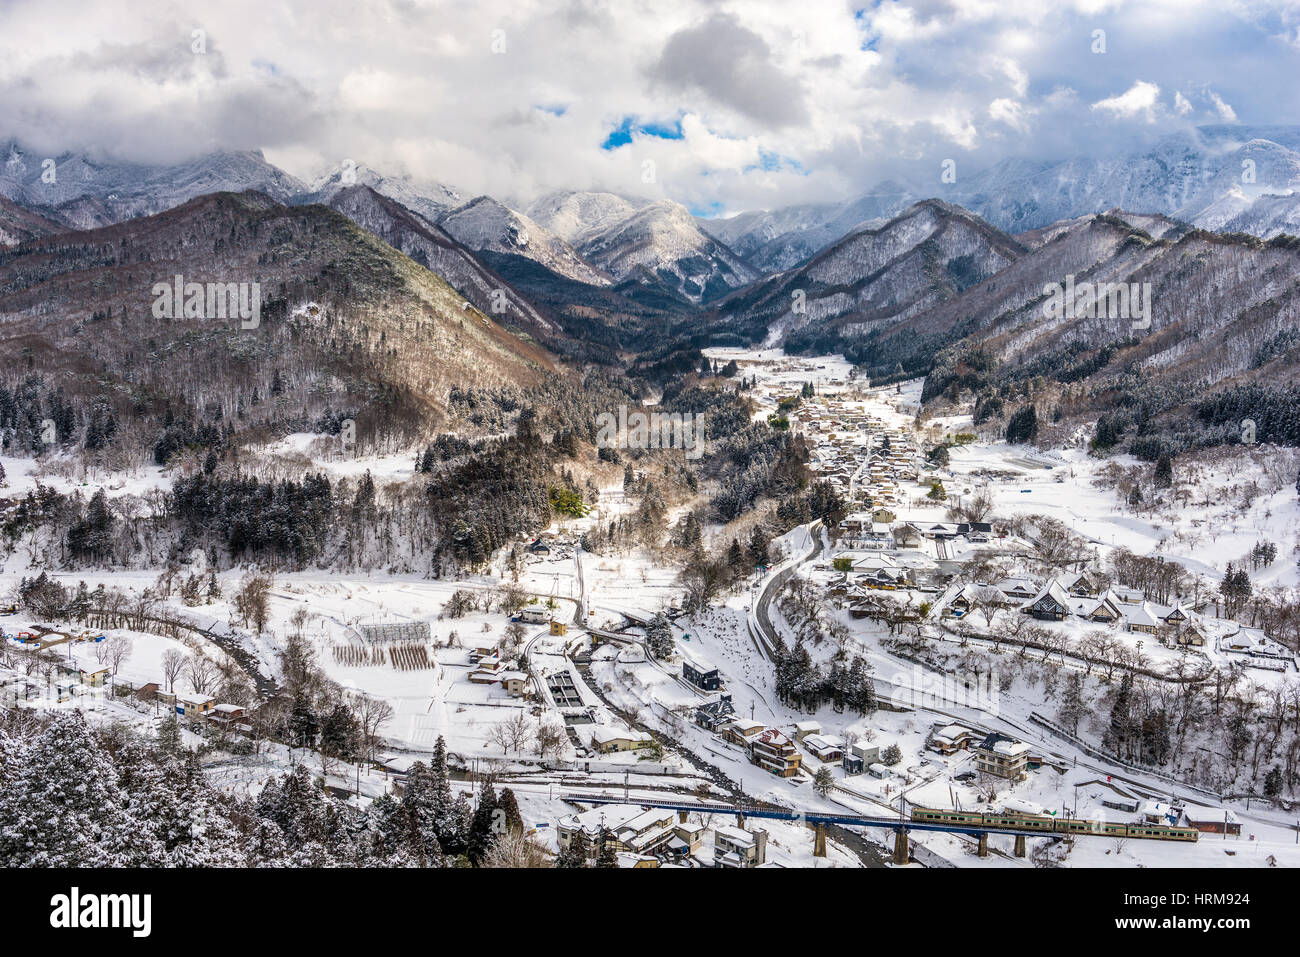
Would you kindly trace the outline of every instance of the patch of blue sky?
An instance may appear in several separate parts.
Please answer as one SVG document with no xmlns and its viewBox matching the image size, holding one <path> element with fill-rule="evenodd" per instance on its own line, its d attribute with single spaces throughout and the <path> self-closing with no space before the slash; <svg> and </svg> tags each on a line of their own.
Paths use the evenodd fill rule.
<svg viewBox="0 0 1300 957">
<path fill-rule="evenodd" d="M 613 150 L 631 143 L 633 136 L 637 134 L 671 140 L 678 140 L 684 137 L 680 117 L 669 123 L 643 122 L 632 116 L 625 116 L 617 127 L 613 129 L 601 145 L 602 150 Z"/>
</svg>

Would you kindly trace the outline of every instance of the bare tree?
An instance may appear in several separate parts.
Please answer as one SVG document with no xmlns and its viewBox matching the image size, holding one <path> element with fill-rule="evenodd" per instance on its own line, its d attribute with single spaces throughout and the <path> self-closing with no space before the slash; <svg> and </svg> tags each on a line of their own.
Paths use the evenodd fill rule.
<svg viewBox="0 0 1300 957">
<path fill-rule="evenodd" d="M 373 759 L 374 753 L 374 746 L 378 738 L 378 730 L 393 717 L 394 710 L 389 702 L 383 699 L 366 695 L 356 695 L 351 698 L 352 709 L 360 724 L 364 735 L 367 756 Z"/>
<path fill-rule="evenodd" d="M 214 662 L 200 654 L 193 654 L 187 659 L 186 670 L 192 691 L 197 694 L 208 694 L 213 690 L 219 675 L 219 670 Z"/>
<path fill-rule="evenodd" d="M 551 853 L 532 837 L 513 829 L 507 829 L 506 833 L 498 834 L 479 865 L 488 868 L 543 868 L 551 866 Z"/>
<path fill-rule="evenodd" d="M 102 666 L 106 666 L 110 657 L 110 653 L 107 639 L 93 643 L 92 653 L 97 663 Z"/>
<path fill-rule="evenodd" d="M 185 669 L 187 664 L 187 659 L 183 654 L 175 649 L 168 649 L 163 653 L 161 662 L 168 693 L 174 693 L 176 680 Z"/>
<path fill-rule="evenodd" d="M 246 628 L 252 623 L 259 634 L 263 631 L 269 616 L 269 594 L 272 583 L 271 576 L 263 574 L 254 574 L 244 579 L 234 597 L 233 606 Z"/>
<path fill-rule="evenodd" d="M 99 644 L 107 645 L 107 658 L 112 675 L 116 677 L 122 665 L 130 655 L 133 649 L 132 639 L 124 635 L 114 635 Z"/>
<path fill-rule="evenodd" d="M 487 737 L 489 741 L 502 747 L 503 754 L 508 753 L 509 748 L 512 738 L 511 733 L 506 726 L 506 722 L 500 722 L 492 725 L 488 730 Z"/>
<path fill-rule="evenodd" d="M 533 736 L 533 730 L 532 723 L 521 709 L 505 723 L 509 738 L 510 748 L 517 753 L 522 751 Z"/>
</svg>

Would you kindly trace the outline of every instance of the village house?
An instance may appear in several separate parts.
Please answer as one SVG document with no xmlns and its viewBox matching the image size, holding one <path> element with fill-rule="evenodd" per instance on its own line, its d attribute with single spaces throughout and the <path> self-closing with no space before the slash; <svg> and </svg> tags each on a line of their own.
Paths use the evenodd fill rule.
<svg viewBox="0 0 1300 957">
<path fill-rule="evenodd" d="M 479 658 L 476 667 L 467 675 L 469 682 L 481 684 L 490 684 L 498 682 L 505 670 L 504 665 L 499 656 L 494 653 L 489 655 Z"/>
<path fill-rule="evenodd" d="M 1070 600 L 1069 596 L 1057 581 L 1053 580 L 1034 598 L 1022 608 L 1022 611 L 1039 620 L 1064 620 L 1070 615 Z"/>
<path fill-rule="evenodd" d="M 193 692 L 176 695 L 176 712 L 190 718 L 196 718 L 204 716 L 214 708 L 216 703 L 212 696 L 202 693 Z"/>
<path fill-rule="evenodd" d="M 635 805 L 611 804 L 598 806 L 583 812 L 562 817 L 557 824 L 557 838 L 560 850 L 566 849 L 580 830 L 587 840 L 592 860 L 599 854 L 602 831 L 614 852 L 625 852 L 640 855 L 649 855 L 668 844 L 675 834 L 674 814 L 671 810 L 648 809 Z"/>
<path fill-rule="evenodd" d="M 248 710 L 245 706 L 231 703 L 222 703 L 214 706 L 212 710 L 205 715 L 205 719 L 208 724 L 228 732 L 236 733 L 247 736 L 251 736 L 254 730 Z"/>
<path fill-rule="evenodd" d="M 968 748 L 978 737 L 977 733 L 970 729 L 958 724 L 950 724 L 934 729 L 927 744 L 930 749 L 942 755 L 949 755 Z"/>
<path fill-rule="evenodd" d="M 512 697 L 521 697 L 527 693 L 527 675 L 519 671 L 505 671 L 500 674 L 500 679 L 503 689 Z"/>
<path fill-rule="evenodd" d="M 714 861 L 716 866 L 732 868 L 744 868 L 760 866 L 766 862 L 767 831 L 759 829 L 752 831 L 737 827 L 719 826 L 714 829 Z"/>
<path fill-rule="evenodd" d="M 1155 634 L 1157 630 L 1159 621 L 1147 601 L 1144 600 L 1135 605 L 1125 605 L 1122 609 L 1127 631 L 1136 633 Z"/>
<path fill-rule="evenodd" d="M 1108 593 L 1098 598 L 1090 598 L 1076 599 L 1073 605 L 1074 612 L 1077 616 L 1093 622 L 1112 624 L 1121 620 L 1120 602 Z"/>
<path fill-rule="evenodd" d="M 868 765 L 879 762 L 880 758 L 881 750 L 880 746 L 871 743 L 865 740 L 858 740 L 851 745 L 850 751 L 852 755 L 861 759 Z"/>
<path fill-rule="evenodd" d="M 735 717 L 735 712 L 730 694 L 722 694 L 715 700 L 708 702 L 697 707 L 695 713 L 695 721 L 697 725 L 712 732 L 718 732 L 723 724 Z"/>
<path fill-rule="evenodd" d="M 976 764 L 979 771 L 1016 781 L 1025 780 L 1029 745 L 999 733 L 995 732 L 986 736 L 976 748 Z"/>
<path fill-rule="evenodd" d="M 724 739 L 748 748 L 750 740 L 764 729 L 763 723 L 755 720 L 738 717 L 721 725 L 721 731 Z"/>
<path fill-rule="evenodd" d="M 801 756 L 789 738 L 775 728 L 766 728 L 749 739 L 750 758 L 751 762 L 780 777 L 792 777 L 800 772 Z"/>
<path fill-rule="evenodd" d="M 704 835 L 708 829 L 702 824 L 680 819 L 688 816 L 683 811 L 679 816 L 678 822 L 673 829 L 673 836 L 668 843 L 667 849 L 675 855 L 685 857 L 695 854 L 702 848 Z"/>
<path fill-rule="evenodd" d="M 795 723 L 795 739 L 801 742 L 811 735 L 817 735 L 821 733 L 822 727 L 819 722 L 811 720 L 807 720 Z"/>
<path fill-rule="evenodd" d="M 1239 625 L 1237 630 L 1219 639 L 1219 651 L 1248 656 L 1255 661 L 1257 667 L 1263 667 L 1266 663 L 1281 670 L 1296 666 L 1296 656 L 1288 649 L 1272 639 L 1261 629 Z"/>
<path fill-rule="evenodd" d="M 1030 579 L 1022 578 L 1006 578 L 994 584 L 1009 599 L 1021 601 L 1027 601 L 1035 597 L 1039 591 L 1039 586 Z"/>
<path fill-rule="evenodd" d="M 718 668 L 695 653 L 682 647 L 679 651 L 682 662 L 682 675 L 687 681 L 705 691 L 715 691 L 720 688 L 721 682 Z"/>
<path fill-rule="evenodd" d="M 103 686 L 107 680 L 109 675 L 109 668 L 105 666 L 96 667 L 88 666 L 83 668 L 79 669 L 79 674 L 81 683 L 90 687 L 96 687 Z"/>
<path fill-rule="evenodd" d="M 1177 647 L 1204 647 L 1207 642 L 1207 635 L 1203 625 L 1197 619 L 1192 619 L 1172 630 L 1171 644 Z"/>
<path fill-rule="evenodd" d="M 1171 805 L 1167 803 L 1154 800 L 1147 800 L 1141 810 L 1141 819 L 1147 823 L 1173 825 L 1177 823 L 1180 812 Z"/>
<path fill-rule="evenodd" d="M 1057 579 L 1068 594 L 1076 597 L 1093 598 L 1098 597 L 1100 590 L 1100 584 L 1093 576 L 1086 572 L 1062 574 Z"/>
<path fill-rule="evenodd" d="M 891 531 L 896 547 L 901 548 L 916 548 L 921 544 L 922 536 L 920 529 L 914 524 L 909 522 L 904 522 L 893 524 Z"/>
<path fill-rule="evenodd" d="M 603 754 L 630 751 L 647 747 L 651 744 L 652 740 L 649 734 L 637 731 L 622 731 L 599 725 L 590 726 L 590 745 L 598 752 Z"/>
<path fill-rule="evenodd" d="M 839 762 L 844 754 L 843 746 L 837 739 L 819 734 L 810 734 L 801 741 L 805 748 L 812 756 L 825 763 Z"/>
<path fill-rule="evenodd" d="M 1225 834 L 1231 836 L 1239 836 L 1241 832 L 1241 824 L 1233 811 L 1225 809 L 1188 805 L 1183 808 L 1183 816 L 1188 826 L 1204 833 Z"/>
</svg>

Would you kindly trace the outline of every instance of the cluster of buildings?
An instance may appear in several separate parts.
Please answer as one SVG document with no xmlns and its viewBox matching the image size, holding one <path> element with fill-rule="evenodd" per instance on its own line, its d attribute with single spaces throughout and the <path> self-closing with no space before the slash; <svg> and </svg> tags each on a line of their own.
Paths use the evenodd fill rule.
<svg viewBox="0 0 1300 957">
<path fill-rule="evenodd" d="M 512 697 L 521 697 L 527 694 L 528 686 L 528 676 L 523 672 L 507 667 L 500 653 L 498 639 L 489 635 L 484 635 L 478 638 L 469 652 L 470 671 L 467 677 L 471 683 L 482 684 L 498 684 Z"/>
<path fill-rule="evenodd" d="M 1111 626 L 1137 635 L 1150 635 L 1166 647 L 1199 649 L 1212 646 L 1220 653 L 1242 655 L 1251 666 L 1274 670 L 1288 670 L 1297 667 L 1295 655 L 1261 631 L 1226 619 L 1212 619 L 1213 624 L 1192 607 L 1180 601 L 1168 606 L 1148 600 L 1141 594 L 1106 585 L 1098 577 L 1086 572 L 1062 574 L 1042 582 L 1024 578 L 1008 578 L 993 584 L 971 583 L 952 585 L 935 603 L 930 614 L 957 620 L 980 608 L 1013 608 L 1037 620 L 1061 622 L 1074 619 Z"/>
<path fill-rule="evenodd" d="M 799 408 L 795 430 L 815 444 L 808 468 L 818 480 L 830 483 L 849 503 L 896 507 L 905 502 L 901 483 L 917 481 L 923 467 L 911 434 L 891 427 L 857 405 L 837 397 L 822 395 L 805 401 Z"/>
<path fill-rule="evenodd" d="M 741 717 L 735 713 L 730 694 L 723 694 L 714 700 L 698 706 L 695 713 L 695 724 L 746 750 L 750 762 L 780 777 L 794 777 L 800 773 L 802 757 L 791 738 L 779 730 L 754 720 Z"/>
<path fill-rule="evenodd" d="M 740 868 L 768 866 L 766 855 L 768 834 L 765 830 L 723 825 L 708 826 L 690 821 L 688 812 L 649 808 L 632 804 L 609 804 L 563 817 L 558 821 L 557 838 L 561 852 L 566 851 L 580 833 L 587 842 L 589 860 L 594 861 L 604 844 L 614 851 L 621 867 L 634 868 L 674 867 L 717 867 Z M 706 848 L 705 837 L 710 830 L 713 834 L 712 849 Z"/>
</svg>

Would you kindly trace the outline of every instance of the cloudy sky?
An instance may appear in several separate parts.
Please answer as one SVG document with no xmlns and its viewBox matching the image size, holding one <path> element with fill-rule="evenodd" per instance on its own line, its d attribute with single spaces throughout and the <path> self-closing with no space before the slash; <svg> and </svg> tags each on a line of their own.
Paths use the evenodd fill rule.
<svg viewBox="0 0 1300 957">
<path fill-rule="evenodd" d="M 1041 0 L 797 0 L 494 0 L 469 3 L 413 0 L 226 0 L 220 2 L 3 0 L 0 4 L 0 134 L 48 156 L 71 150 L 148 163 L 174 162 L 218 149 L 262 149 L 269 160 L 306 179 L 346 160 L 444 182 L 472 195 L 485 192 L 519 202 L 553 188 L 598 188 L 679 200 L 698 212 L 717 213 L 860 195 L 887 177 L 925 183 L 951 158 L 960 176 L 1011 155 L 1046 160 L 1078 155 L 1123 155 L 1161 136 L 1207 123 L 1300 124 L 1300 2 Z"/>
</svg>

